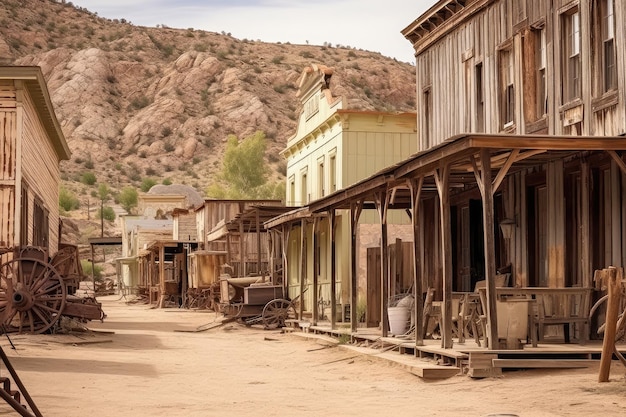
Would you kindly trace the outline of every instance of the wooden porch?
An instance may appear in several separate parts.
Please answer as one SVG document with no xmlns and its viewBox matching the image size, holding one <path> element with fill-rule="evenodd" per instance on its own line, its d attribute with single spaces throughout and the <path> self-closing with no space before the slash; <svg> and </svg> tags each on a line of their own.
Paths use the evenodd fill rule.
<svg viewBox="0 0 626 417">
<path fill-rule="evenodd" d="M 425 339 L 423 345 L 415 346 L 414 335 L 410 334 L 400 337 L 381 337 L 379 328 L 359 328 L 353 333 L 349 327 L 337 327 L 333 330 L 329 322 L 322 323 L 310 327 L 306 321 L 304 327 L 295 326 L 288 330 L 303 337 L 328 336 L 334 339 L 349 341 L 346 345 L 363 353 L 393 362 L 399 362 L 416 375 L 426 379 L 438 379 L 451 377 L 457 375 L 465 375 L 475 378 L 498 376 L 505 370 L 542 368 L 549 369 L 584 368 L 593 366 L 600 361 L 602 350 L 602 340 L 594 340 L 584 345 L 567 343 L 538 343 L 536 347 L 529 343 L 523 343 L 519 349 L 491 349 L 479 346 L 473 339 L 461 343 L 455 338 L 452 348 L 443 348 L 441 340 Z M 616 349 L 623 354 L 626 350 L 626 343 L 616 344 Z"/>
<path fill-rule="evenodd" d="M 380 292 L 378 296 L 380 319 L 376 337 L 386 338 L 389 334 L 388 310 L 390 299 L 397 294 L 390 293 L 389 252 L 387 215 L 393 210 L 405 211 L 411 220 L 414 233 L 412 290 L 416 303 L 414 322 L 419 331 L 414 333 L 413 347 L 419 351 L 421 346 L 429 346 L 431 342 L 425 337 L 424 296 L 431 288 L 437 292 L 441 311 L 441 346 L 454 351 L 453 328 L 453 294 L 459 268 L 459 249 L 454 249 L 451 207 L 463 196 L 472 193 L 480 199 L 480 214 L 475 219 L 482 223 L 480 237 L 482 254 L 480 276 L 484 283 L 483 297 L 484 332 L 487 336 L 489 350 L 496 352 L 502 347 L 499 334 L 498 300 L 496 258 L 510 262 L 513 256 L 511 286 L 517 288 L 544 287 L 550 291 L 578 287 L 585 292 L 601 292 L 593 281 L 593 269 L 606 266 L 604 260 L 596 259 L 590 242 L 598 237 L 591 234 L 593 220 L 590 205 L 593 196 L 590 189 L 594 167 L 611 165 L 615 176 L 626 174 L 626 165 L 621 154 L 626 148 L 626 140 L 622 137 L 570 137 L 472 134 L 454 137 L 441 144 L 386 169 L 352 186 L 315 201 L 292 215 L 266 223 L 269 228 L 287 228 L 300 224 L 303 230 L 307 221 L 314 223 L 310 251 L 305 240 L 301 242 L 300 252 L 312 251 L 313 269 L 317 271 L 320 261 L 318 247 L 320 216 L 326 216 L 331 247 L 330 274 L 331 300 L 337 300 L 335 234 L 337 212 L 341 211 L 349 217 L 351 232 L 350 274 L 339 278 L 350 282 L 349 306 L 357 306 L 358 276 L 355 247 L 359 217 L 364 210 L 375 209 L 380 219 Z M 546 211 L 540 215 L 554 222 L 548 242 L 552 252 L 545 250 L 545 282 L 534 277 L 528 254 L 530 242 L 527 193 L 524 175 L 538 169 L 545 169 L 545 181 L 554 187 L 554 193 L 546 195 Z M 564 166 L 574 163 L 578 173 L 577 201 L 581 226 L 577 235 L 578 253 L 565 253 L 564 248 L 569 231 L 563 221 L 565 211 Z M 551 318 L 538 313 L 538 326 L 562 326 L 565 333 L 571 324 L 585 326 L 579 339 L 585 342 L 589 333 L 588 320 L 584 314 L 576 316 L 559 311 L 561 301 L 570 304 L 569 298 L 556 294 L 551 302 L 540 307 L 556 307 Z M 310 283 L 313 295 L 312 307 L 318 305 L 317 291 L 321 277 L 317 273 L 309 275 L 303 263 L 302 271 L 298 271 L 301 295 Z M 350 334 L 358 334 L 357 308 L 349 308 Z M 330 302 L 330 328 L 336 330 L 339 304 Z M 505 222 L 513 226 L 513 237 L 501 238 L 496 230 Z M 317 326 L 323 318 L 315 307 L 310 312 L 312 327 Z M 499 209 L 495 206 L 494 195 L 503 190 L 507 193 L 501 199 Z M 619 262 L 622 248 L 616 245 L 614 259 Z M 566 256 L 575 256 L 576 262 L 566 263 Z M 589 303 L 585 301 L 582 311 L 587 312 Z M 571 264 L 576 264 L 577 271 L 571 272 Z M 536 337 L 537 347 L 541 346 L 541 339 Z"/>
</svg>

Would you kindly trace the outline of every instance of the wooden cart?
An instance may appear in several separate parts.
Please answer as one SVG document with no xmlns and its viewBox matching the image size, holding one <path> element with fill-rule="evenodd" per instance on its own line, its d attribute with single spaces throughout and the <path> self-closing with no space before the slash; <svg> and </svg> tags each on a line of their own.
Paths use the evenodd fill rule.
<svg viewBox="0 0 626 417">
<path fill-rule="evenodd" d="M 48 258 L 46 250 L 40 247 L 28 246 L 5 250 L 4 253 L 13 252 L 13 258 L 0 265 L 0 326 L 3 333 L 29 333 L 36 334 L 50 331 L 63 315 L 82 320 L 101 320 L 105 317 L 100 304 L 93 298 L 82 298 L 74 295 L 80 281 L 84 278 L 80 264 L 77 247 L 72 245 L 64 245 L 52 258 Z"/>
<path fill-rule="evenodd" d="M 225 316 L 242 320 L 246 325 L 261 324 L 267 329 L 272 329 L 284 326 L 287 319 L 296 319 L 296 312 L 292 301 L 286 298 L 283 287 L 279 285 L 274 285 L 269 282 L 264 282 L 261 277 L 242 277 L 234 278 L 223 274 L 220 278 L 220 298 L 219 309 Z"/>
</svg>

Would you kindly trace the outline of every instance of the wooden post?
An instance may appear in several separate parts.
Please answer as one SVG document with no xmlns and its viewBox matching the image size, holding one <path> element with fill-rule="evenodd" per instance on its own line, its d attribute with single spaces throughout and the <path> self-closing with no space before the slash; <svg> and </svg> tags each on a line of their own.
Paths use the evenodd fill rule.
<svg viewBox="0 0 626 417">
<path fill-rule="evenodd" d="M 437 186 L 440 202 L 441 249 L 443 272 L 443 302 L 442 315 L 443 319 L 442 340 L 442 348 L 449 349 L 453 347 L 452 332 L 452 283 L 453 279 L 452 268 L 451 218 L 450 217 L 451 213 L 449 197 L 449 182 L 450 164 L 445 164 L 435 171 L 435 179 Z"/>
<path fill-rule="evenodd" d="M 259 209 L 255 208 L 256 231 L 257 256 L 257 274 L 261 274 L 261 267 L 262 263 L 261 252 L 261 237 Z M 243 218 L 242 221 L 243 223 Z M 269 254 L 268 257 L 269 259 Z"/>
<path fill-rule="evenodd" d="M 159 290 L 159 295 L 160 295 L 158 304 L 158 308 L 163 308 L 165 300 L 165 248 L 163 243 L 159 243 Z"/>
<path fill-rule="evenodd" d="M 609 382 L 609 377 L 612 358 L 615 348 L 615 342 L 621 292 L 620 284 L 623 278 L 623 268 L 609 267 L 606 282 L 608 289 L 607 309 L 605 323 L 605 327 L 603 341 L 603 346 L 600 363 L 599 376 L 599 382 Z"/>
<path fill-rule="evenodd" d="M 245 248 L 244 227 L 243 220 L 240 219 L 239 228 L 239 251 L 240 261 L 239 272 L 238 276 L 243 277 L 247 276 L 246 259 Z M 242 210 L 239 211 L 242 212 Z"/>
<path fill-rule="evenodd" d="M 360 201 L 355 203 L 351 203 L 351 273 L 350 277 L 351 281 L 350 290 L 350 311 L 351 331 L 356 333 L 357 327 L 356 307 L 357 299 L 358 282 L 357 257 L 357 242 L 358 222 L 362 208 L 364 202 Z"/>
<path fill-rule="evenodd" d="M 494 206 L 491 167 L 491 156 L 488 149 L 483 148 L 480 155 L 483 186 L 483 221 L 485 264 L 486 292 L 488 308 L 487 307 L 488 339 L 488 349 L 494 349 L 498 346 L 498 342 L 496 306 L 495 277 L 496 273 L 495 258 L 494 215 Z"/>
<path fill-rule="evenodd" d="M 318 296 L 319 298 L 318 289 L 318 273 L 320 261 L 319 250 L 319 235 L 318 231 L 319 225 L 319 217 L 315 216 L 313 224 L 313 241 L 312 245 L 313 255 L 313 295 L 312 308 L 313 306 L 312 324 L 317 325 L 319 319 Z"/>
<path fill-rule="evenodd" d="M 380 254 L 381 258 L 381 307 L 381 319 L 382 337 L 387 337 L 389 329 L 388 318 L 389 281 L 389 263 L 387 223 L 387 216 L 388 194 L 386 190 L 376 194 L 376 204 L 381 226 Z"/>
<path fill-rule="evenodd" d="M 417 180 L 409 180 L 409 186 L 411 193 L 411 203 L 412 207 L 411 217 L 413 229 L 413 272 L 415 308 L 415 315 L 414 319 L 415 327 L 415 346 L 423 346 L 423 314 L 424 306 L 422 282 L 422 278 L 419 272 L 420 265 L 418 261 L 420 256 L 421 249 L 418 244 L 419 234 L 419 213 L 418 211 L 424 177 L 421 177 Z"/>
<path fill-rule="evenodd" d="M 333 331 L 336 327 L 336 312 L 337 308 L 336 303 L 336 246 L 335 242 L 336 236 L 336 214 L 335 209 L 330 209 L 330 221 L 329 221 L 331 249 L 331 281 L 330 285 L 331 289 L 331 328 Z"/>
<path fill-rule="evenodd" d="M 306 275 L 307 262 L 306 261 L 306 221 L 304 218 L 301 220 L 300 249 L 300 266 L 301 264 L 300 273 L 300 295 L 299 299 L 300 303 L 299 316 L 301 318 L 303 317 L 304 309 L 304 295 Z"/>
<path fill-rule="evenodd" d="M 289 265 L 287 253 L 288 253 L 289 238 L 292 230 L 293 223 L 290 223 L 286 226 L 282 224 L 282 256 L 282 264 L 283 266 L 282 275 L 284 294 L 289 297 Z M 298 318 L 302 318 L 299 315 Z"/>
<path fill-rule="evenodd" d="M 493 188 L 491 168 L 491 157 L 489 149 L 483 148 L 480 152 L 480 158 L 481 166 L 479 169 L 475 159 L 472 155 L 471 160 L 479 189 L 481 193 L 483 205 L 483 224 L 484 242 L 485 272 L 487 307 L 486 305 L 488 349 L 493 350 L 498 344 L 495 281 L 496 268 L 495 263 L 494 211 L 493 192 Z"/>
</svg>

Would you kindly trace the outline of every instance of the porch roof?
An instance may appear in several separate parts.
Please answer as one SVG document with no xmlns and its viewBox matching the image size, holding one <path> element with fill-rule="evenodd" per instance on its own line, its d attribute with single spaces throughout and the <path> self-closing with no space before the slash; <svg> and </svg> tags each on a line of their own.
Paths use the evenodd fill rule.
<svg viewBox="0 0 626 417">
<path fill-rule="evenodd" d="M 594 151 L 608 151 L 622 171 L 626 171 L 626 165 L 621 157 L 616 151 L 626 150 L 626 136 L 599 137 L 595 136 L 514 135 L 465 134 L 455 136 L 432 148 L 417 153 L 405 160 L 388 167 L 353 185 L 310 203 L 305 211 L 312 213 L 335 209 L 348 209 L 353 201 L 372 201 L 375 194 L 393 188 L 394 192 L 389 203 L 389 209 L 403 209 L 410 208 L 411 198 L 408 192 L 410 180 L 423 178 L 422 195 L 438 194 L 434 175 L 436 170 L 446 167 L 450 170 L 450 188 L 464 188 L 468 185 L 476 185 L 475 167 L 480 167 L 480 160 L 477 156 L 482 148 L 489 150 L 494 181 L 493 188 L 495 192 L 507 174 L 550 161 L 566 159 L 581 152 Z"/>
</svg>

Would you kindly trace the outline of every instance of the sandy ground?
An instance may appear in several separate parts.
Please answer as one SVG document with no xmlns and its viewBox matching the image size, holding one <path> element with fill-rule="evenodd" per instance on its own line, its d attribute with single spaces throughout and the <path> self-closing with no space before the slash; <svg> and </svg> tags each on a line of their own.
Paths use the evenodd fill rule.
<svg viewBox="0 0 626 417">
<path fill-rule="evenodd" d="M 613 364 L 610 383 L 597 383 L 597 367 L 592 369 L 506 372 L 502 377 L 476 380 L 463 376 L 428 382 L 391 363 L 376 360 L 370 355 L 355 356 L 355 352 L 343 347 L 325 347 L 318 342 L 291 335 L 233 324 L 203 332 L 188 332 L 215 320 L 215 314 L 174 309 L 156 310 L 143 305 L 127 305 L 116 296 L 99 298 L 108 316 L 103 323 L 91 322 L 88 328 L 108 333 L 68 335 L 11 336 L 17 349 L 13 350 L 4 336 L 0 342 L 44 417 L 103 416 L 318 416 L 481 416 L 511 414 L 522 417 L 541 416 L 626 416 L 626 368 L 617 362 Z M 17 415 L 4 401 L 0 400 L 0 415 Z"/>
</svg>

